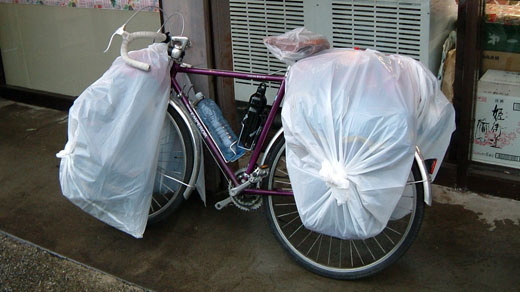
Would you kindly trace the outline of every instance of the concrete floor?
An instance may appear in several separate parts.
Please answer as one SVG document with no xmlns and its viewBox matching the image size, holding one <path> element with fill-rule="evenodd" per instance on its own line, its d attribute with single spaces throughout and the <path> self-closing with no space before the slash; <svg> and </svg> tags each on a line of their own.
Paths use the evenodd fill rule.
<svg viewBox="0 0 520 292">
<path fill-rule="evenodd" d="M 73 205 L 61 195 L 58 178 L 59 161 L 54 154 L 62 149 L 66 141 L 67 113 L 0 100 L 0 229 L 53 251 L 131 282 L 159 291 L 334 291 L 339 290 L 366 291 L 520 291 L 520 202 L 453 191 L 445 188 L 435 187 L 433 207 L 428 207 L 419 237 L 407 254 L 395 264 L 376 276 L 360 281 L 337 281 L 314 275 L 295 264 L 278 244 L 271 233 L 262 211 L 242 212 L 232 206 L 219 211 L 211 207 L 218 198 L 209 194 L 208 207 L 204 207 L 196 195 L 191 197 L 179 212 L 147 230 L 143 239 L 135 239 L 92 218 Z"/>
</svg>

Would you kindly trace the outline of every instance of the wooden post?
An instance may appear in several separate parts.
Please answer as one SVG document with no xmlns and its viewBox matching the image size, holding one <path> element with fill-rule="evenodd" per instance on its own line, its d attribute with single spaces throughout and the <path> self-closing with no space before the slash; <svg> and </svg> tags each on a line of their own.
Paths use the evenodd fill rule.
<svg viewBox="0 0 520 292">
<path fill-rule="evenodd" d="M 212 63 L 212 51 L 210 21 L 208 4 L 208 0 L 177 0 L 175 1 L 162 1 L 161 5 L 166 15 L 162 16 L 163 21 L 167 19 L 167 16 L 177 12 L 183 15 L 184 19 L 184 35 L 188 37 L 192 43 L 192 47 L 188 49 L 184 61 L 195 66 L 203 68 L 211 67 Z M 196 89 L 208 97 L 214 97 L 214 87 L 210 79 L 206 76 L 189 76 Z M 182 22 L 180 16 L 174 15 L 167 24 L 171 29 L 172 35 L 181 34 Z"/>
<path fill-rule="evenodd" d="M 174 1 L 160 1 L 160 6 L 164 10 L 164 14 L 161 19 L 164 21 L 171 15 L 177 12 L 184 16 L 184 35 L 190 38 L 192 45 L 186 53 L 185 62 L 201 68 L 208 68 L 213 66 L 212 55 L 213 46 L 211 42 L 210 17 L 210 13 L 208 0 L 178 0 Z M 207 151 L 205 149 L 205 176 L 206 190 L 210 193 L 214 193 L 219 189 L 221 178 L 220 171 L 218 167 Z M 196 90 L 201 92 L 207 97 L 215 98 L 215 94 L 214 85 L 211 78 L 200 75 L 196 76 L 192 75 L 190 78 Z M 171 34 L 181 34 L 182 22 L 180 16 L 173 16 L 170 20 L 171 24 L 167 24 L 171 29 Z"/>
<path fill-rule="evenodd" d="M 232 57 L 232 48 L 230 22 L 229 5 L 229 0 L 209 0 L 210 8 L 212 38 L 213 50 L 213 58 L 215 67 L 220 69 L 233 70 Z M 236 134 L 240 131 L 236 111 L 236 105 L 234 95 L 234 83 L 232 78 L 218 78 L 215 80 L 216 100 L 223 113 L 225 118 L 229 121 Z"/>
<path fill-rule="evenodd" d="M 481 12 L 482 2 L 473 0 L 460 0 L 459 5 L 457 39 L 457 45 L 454 90 L 455 95 L 454 104 L 457 114 L 457 129 L 455 138 L 457 150 L 457 185 L 465 188 L 468 184 L 468 171 L 470 164 L 469 160 L 472 125 L 472 118 L 474 110 L 474 100 L 475 96 L 480 64 L 480 30 L 482 10 Z"/>
</svg>

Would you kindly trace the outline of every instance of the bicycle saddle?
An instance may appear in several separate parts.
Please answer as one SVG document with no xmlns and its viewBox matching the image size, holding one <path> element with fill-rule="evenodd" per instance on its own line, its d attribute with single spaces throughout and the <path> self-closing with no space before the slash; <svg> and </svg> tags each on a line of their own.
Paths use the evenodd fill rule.
<svg viewBox="0 0 520 292">
<path fill-rule="evenodd" d="M 330 48 L 330 45 L 328 41 L 324 36 L 311 32 L 304 27 L 300 27 L 281 35 L 265 37 L 263 41 L 269 50 L 280 60 L 290 65 L 299 60 L 326 49 Z"/>
</svg>

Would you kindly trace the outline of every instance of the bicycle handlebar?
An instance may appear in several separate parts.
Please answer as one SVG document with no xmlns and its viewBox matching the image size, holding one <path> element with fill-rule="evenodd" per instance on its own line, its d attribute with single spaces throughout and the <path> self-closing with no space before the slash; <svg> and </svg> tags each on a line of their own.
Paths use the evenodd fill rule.
<svg viewBox="0 0 520 292">
<path fill-rule="evenodd" d="M 123 30 L 121 34 L 122 36 L 122 42 L 120 54 L 125 63 L 135 68 L 145 71 L 149 71 L 150 65 L 130 58 L 128 54 L 128 44 L 137 39 L 145 38 L 149 38 L 156 39 L 160 41 L 165 41 L 167 36 L 165 34 L 156 32 L 151 32 L 145 31 L 129 33 Z"/>
</svg>

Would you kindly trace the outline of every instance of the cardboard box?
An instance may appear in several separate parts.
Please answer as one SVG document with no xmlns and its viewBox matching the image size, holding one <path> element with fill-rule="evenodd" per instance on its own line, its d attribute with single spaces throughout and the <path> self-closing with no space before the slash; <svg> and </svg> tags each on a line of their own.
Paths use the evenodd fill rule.
<svg viewBox="0 0 520 292">
<path fill-rule="evenodd" d="M 478 84 L 475 119 L 472 155 L 472 160 L 492 164 L 516 168 L 520 168 L 520 73 L 495 70 L 488 70 L 481 79 Z"/>
<path fill-rule="evenodd" d="M 482 65 L 481 72 L 485 72 L 490 69 L 509 71 L 520 72 L 520 54 L 516 53 L 503 52 L 495 51 L 482 51 Z"/>
<path fill-rule="evenodd" d="M 484 23 L 484 38 L 483 49 L 486 50 L 498 51 L 513 52 L 520 53 L 520 25 L 508 25 L 496 23 Z"/>
</svg>

